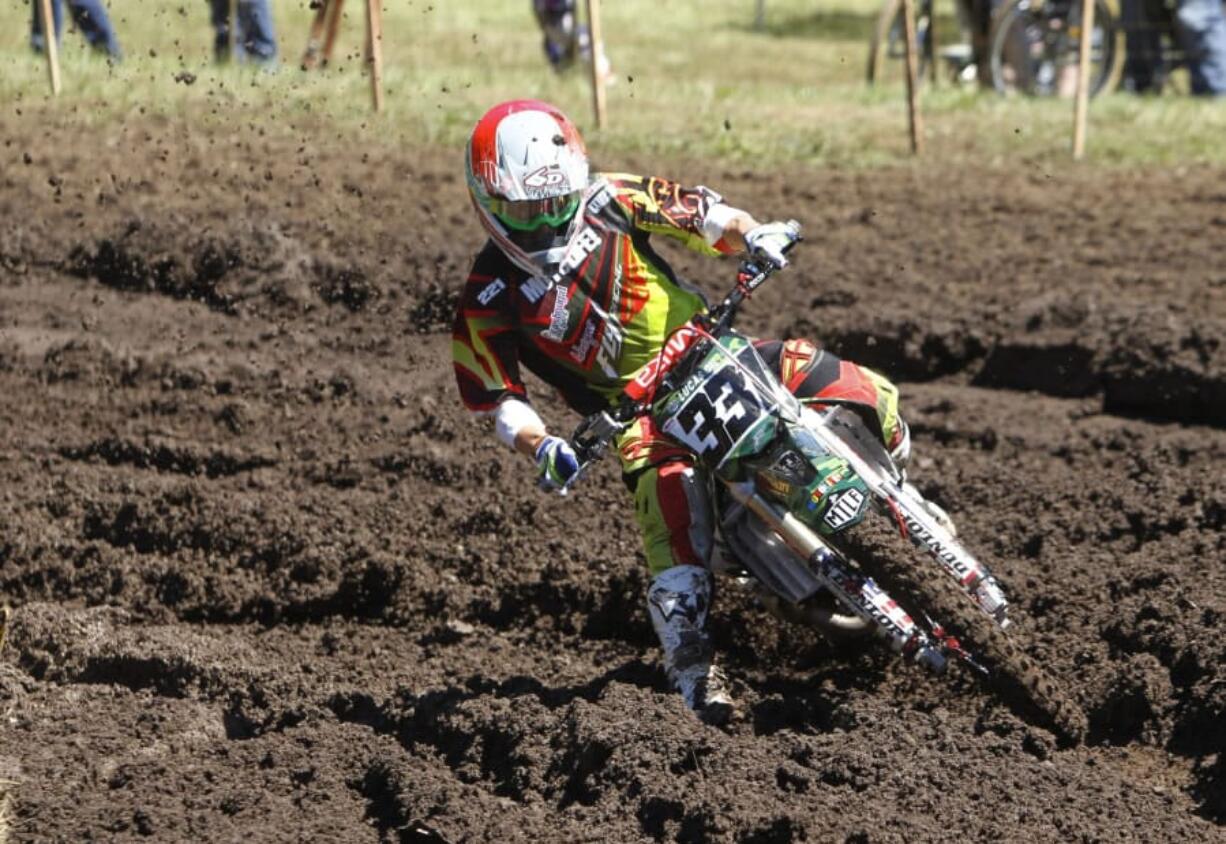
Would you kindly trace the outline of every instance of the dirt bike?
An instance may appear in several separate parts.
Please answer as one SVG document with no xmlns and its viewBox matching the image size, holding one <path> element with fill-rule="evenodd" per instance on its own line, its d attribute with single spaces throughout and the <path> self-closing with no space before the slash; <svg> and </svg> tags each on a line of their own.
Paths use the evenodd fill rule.
<svg viewBox="0 0 1226 844">
<path fill-rule="evenodd" d="M 871 426 L 858 405 L 825 399 L 800 400 L 786 389 L 747 337 L 732 328 L 741 303 L 776 271 L 761 255 L 748 257 L 740 266 L 736 285 L 716 308 L 694 317 L 672 333 L 657 356 L 634 376 L 613 408 L 585 417 L 570 439 L 581 468 L 561 490 L 565 495 L 638 416 L 650 416 L 657 429 L 689 450 L 710 478 L 720 534 L 742 576 L 752 578 L 783 615 L 834 635 L 870 631 L 885 639 L 893 650 L 940 674 L 954 658 L 989 678 L 999 692 L 1037 710 L 1062 738 L 1076 743 L 1085 733 L 1085 715 L 1008 633 L 1008 602 L 996 578 L 961 545 L 943 511 L 926 501 L 895 464 L 882 441 L 873 408 Z"/>
</svg>

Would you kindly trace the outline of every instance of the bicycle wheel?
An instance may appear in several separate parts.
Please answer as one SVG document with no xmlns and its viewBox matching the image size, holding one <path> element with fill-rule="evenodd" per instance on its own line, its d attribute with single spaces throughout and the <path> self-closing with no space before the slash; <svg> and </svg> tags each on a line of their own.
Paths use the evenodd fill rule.
<svg viewBox="0 0 1226 844">
<path fill-rule="evenodd" d="M 990 39 L 990 66 L 993 87 L 1001 94 L 1019 93 L 1031 96 L 1074 96 L 1078 71 L 1081 7 L 1077 0 L 1011 0 L 994 17 Z M 1122 31 L 1115 13 L 1106 0 L 1095 0 L 1095 18 L 1091 41 L 1090 96 L 1117 84 L 1122 65 Z"/>
<path fill-rule="evenodd" d="M 903 0 L 885 0 L 870 39 L 866 77 L 868 85 L 902 83 L 906 75 Z M 930 25 L 932 12 L 932 0 L 915 0 L 917 58 L 917 79 L 921 84 L 928 74 L 931 57 Z"/>
</svg>

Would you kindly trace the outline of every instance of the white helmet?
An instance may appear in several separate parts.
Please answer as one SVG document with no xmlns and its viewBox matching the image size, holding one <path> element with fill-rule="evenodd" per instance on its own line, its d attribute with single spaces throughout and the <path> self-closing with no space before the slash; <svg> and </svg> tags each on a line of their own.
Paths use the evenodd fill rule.
<svg viewBox="0 0 1226 844">
<path fill-rule="evenodd" d="M 510 240 L 511 231 L 532 231 L 544 225 L 559 229 L 572 220 L 588 185 L 589 168 L 586 149 L 575 125 L 556 107 L 537 100 L 514 100 L 493 107 L 476 123 L 467 145 L 466 172 L 470 194 L 485 229 L 505 253 L 529 272 L 538 271 L 530 256 Z"/>
</svg>

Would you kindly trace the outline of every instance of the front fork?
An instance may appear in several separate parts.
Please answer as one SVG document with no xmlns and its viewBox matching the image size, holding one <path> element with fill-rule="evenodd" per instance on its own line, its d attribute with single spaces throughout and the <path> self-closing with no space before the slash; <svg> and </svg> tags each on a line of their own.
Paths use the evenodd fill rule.
<svg viewBox="0 0 1226 844">
<path fill-rule="evenodd" d="M 908 613 L 869 577 L 863 576 L 846 567 L 835 551 L 805 524 L 786 511 L 779 511 L 756 492 L 751 485 L 727 483 L 728 489 L 735 500 L 771 527 L 795 553 L 808 562 L 810 569 L 824 588 L 831 592 L 841 604 L 872 625 L 877 634 L 888 641 L 892 650 L 910 657 L 937 673 L 942 673 L 947 665 L 944 650 L 948 642 L 933 639 L 912 619 Z"/>
<path fill-rule="evenodd" d="M 933 558 L 1003 630 L 1011 624 L 1007 617 L 1008 603 L 1001 588 L 993 575 L 958 543 L 951 532 L 940 523 L 926 506 L 924 500 L 911 488 L 899 485 L 897 495 L 886 494 L 880 501 L 895 522 L 901 535 Z"/>
<path fill-rule="evenodd" d="M 914 487 L 904 483 L 879 442 L 873 438 L 871 446 L 857 439 L 857 429 L 833 419 L 846 436 L 840 436 L 814 409 L 805 407 L 802 417 L 813 421 L 805 427 L 831 452 L 847 460 L 856 474 L 866 483 L 893 518 L 902 536 L 931 556 L 1003 630 L 1008 627 L 1007 601 L 999 585 L 988 569 L 966 551 L 947 528 L 941 524 Z M 890 464 L 889 470 L 882 464 Z"/>
</svg>

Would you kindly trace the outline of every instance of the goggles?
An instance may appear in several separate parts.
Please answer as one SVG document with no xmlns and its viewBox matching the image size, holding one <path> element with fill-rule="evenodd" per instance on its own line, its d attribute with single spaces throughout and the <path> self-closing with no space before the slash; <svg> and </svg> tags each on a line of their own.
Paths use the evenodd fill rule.
<svg viewBox="0 0 1226 844">
<path fill-rule="evenodd" d="M 489 211 L 510 228 L 521 231 L 532 231 L 543 225 L 559 228 L 572 218 L 580 202 L 582 191 L 575 191 L 564 195 L 554 197 L 513 201 L 491 196 L 486 204 Z"/>
</svg>

